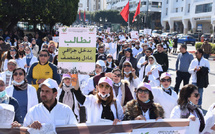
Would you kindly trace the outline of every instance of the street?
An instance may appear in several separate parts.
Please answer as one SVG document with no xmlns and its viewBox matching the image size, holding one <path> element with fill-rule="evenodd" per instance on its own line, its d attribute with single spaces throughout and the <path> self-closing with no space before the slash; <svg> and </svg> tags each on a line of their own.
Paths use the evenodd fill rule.
<svg viewBox="0 0 215 134">
<path fill-rule="evenodd" d="M 203 98 L 203 102 L 202 107 L 204 114 L 205 114 L 207 110 L 212 103 L 215 103 L 215 81 L 214 83 L 215 77 L 215 71 L 214 67 L 215 65 L 215 61 L 214 61 L 210 59 L 209 60 L 210 65 L 209 82 L 209 86 L 205 89 L 204 87 Z M 168 53 L 169 61 L 169 72 L 172 76 L 173 79 L 171 85 L 172 86 L 174 87 L 175 85 L 175 80 L 176 76 L 175 65 L 177 57 L 177 55 L 169 54 Z M 190 44 L 188 44 L 187 49 L 189 51 L 195 51 L 195 46 L 193 46 Z M 180 88 L 183 86 L 183 82 L 182 81 Z M 178 46 L 178 50 L 179 52 L 180 43 Z M 191 82 L 191 77 L 190 79 L 190 84 Z M 195 59 L 195 54 L 194 57 Z"/>
</svg>

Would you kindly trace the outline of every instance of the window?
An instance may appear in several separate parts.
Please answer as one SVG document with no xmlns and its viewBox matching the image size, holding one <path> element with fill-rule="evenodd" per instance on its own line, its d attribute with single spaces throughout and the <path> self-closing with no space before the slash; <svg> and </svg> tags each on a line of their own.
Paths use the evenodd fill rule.
<svg viewBox="0 0 215 134">
<path fill-rule="evenodd" d="M 141 2 L 141 5 L 146 5 L 146 2 Z"/>
<path fill-rule="evenodd" d="M 166 2 L 166 4 L 168 4 L 168 0 Z"/>
<path fill-rule="evenodd" d="M 183 7 L 181 7 L 181 12 L 183 12 Z"/>
<path fill-rule="evenodd" d="M 168 8 L 166 8 L 166 15 L 168 15 Z"/>
<path fill-rule="evenodd" d="M 198 14 L 196 13 L 200 13 L 211 12 L 212 10 L 212 3 L 207 3 L 209 4 L 197 5 L 196 8 L 195 13 Z"/>
<path fill-rule="evenodd" d="M 188 14 L 190 11 L 190 4 L 188 4 Z"/>
<path fill-rule="evenodd" d="M 178 8 L 176 8 L 176 14 L 178 12 Z"/>
</svg>

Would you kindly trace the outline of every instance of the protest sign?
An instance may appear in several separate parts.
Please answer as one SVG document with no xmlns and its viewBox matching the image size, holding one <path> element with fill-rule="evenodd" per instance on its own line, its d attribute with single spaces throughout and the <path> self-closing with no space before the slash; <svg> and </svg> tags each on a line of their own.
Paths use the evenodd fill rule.
<svg viewBox="0 0 215 134">
<path fill-rule="evenodd" d="M 151 33 L 152 29 L 144 29 L 144 34 L 147 35 L 151 35 Z"/>
<path fill-rule="evenodd" d="M 112 121 L 108 122 L 90 123 L 83 123 L 75 125 L 71 125 L 57 126 L 55 131 L 59 134 L 72 133 L 70 132 L 77 134 L 89 134 L 94 133 L 92 134 L 110 133 L 114 134 L 115 133 L 119 134 L 120 133 L 141 134 L 195 134 L 199 133 L 199 124 L 198 126 L 199 120 L 193 121 L 189 121 L 189 119 L 162 119 L 157 121 L 153 120 L 146 120 L 148 121 L 141 120 L 123 121 L 116 124 L 118 125 L 112 125 Z M 30 128 L 23 127 L 19 129 L 21 130 L 15 129 L 0 129 L 0 133 L 3 132 L 8 133 L 6 132 L 14 133 L 18 133 L 19 131 L 23 133 L 29 133 L 26 131 Z"/>
<path fill-rule="evenodd" d="M 66 73 L 70 72 L 71 73 L 88 74 L 92 73 L 95 69 L 95 64 L 96 44 L 96 29 L 94 28 L 71 28 L 63 27 L 59 29 L 59 42 L 58 63 L 58 70 L 61 70 L 61 73 Z"/>
<path fill-rule="evenodd" d="M 131 34 L 131 38 L 134 39 L 138 39 L 139 38 L 138 31 L 131 31 L 130 34 Z"/>
</svg>

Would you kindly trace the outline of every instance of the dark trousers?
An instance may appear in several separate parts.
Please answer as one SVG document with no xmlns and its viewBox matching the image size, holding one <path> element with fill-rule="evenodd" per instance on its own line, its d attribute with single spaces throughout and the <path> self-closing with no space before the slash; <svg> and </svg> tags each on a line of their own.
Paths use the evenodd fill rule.
<svg viewBox="0 0 215 134">
<path fill-rule="evenodd" d="M 176 81 L 175 88 L 174 89 L 177 94 L 179 92 L 179 88 L 182 81 L 183 79 L 183 85 L 185 85 L 189 83 L 189 81 L 191 74 L 189 72 L 185 72 L 177 71 Z"/>
</svg>

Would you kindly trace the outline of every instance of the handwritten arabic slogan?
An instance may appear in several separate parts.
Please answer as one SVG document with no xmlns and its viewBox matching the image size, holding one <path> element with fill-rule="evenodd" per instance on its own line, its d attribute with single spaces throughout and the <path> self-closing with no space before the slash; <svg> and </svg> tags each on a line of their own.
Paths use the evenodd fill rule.
<svg viewBox="0 0 215 134">
<path fill-rule="evenodd" d="M 87 74 L 92 73 L 95 69 L 95 64 L 96 44 L 96 29 L 92 28 L 68 28 L 64 27 L 59 29 L 60 34 L 59 35 L 59 47 L 58 60 L 59 62 L 57 67 L 63 70 L 72 70 L 77 69 L 78 73 L 81 74 Z"/>
</svg>

